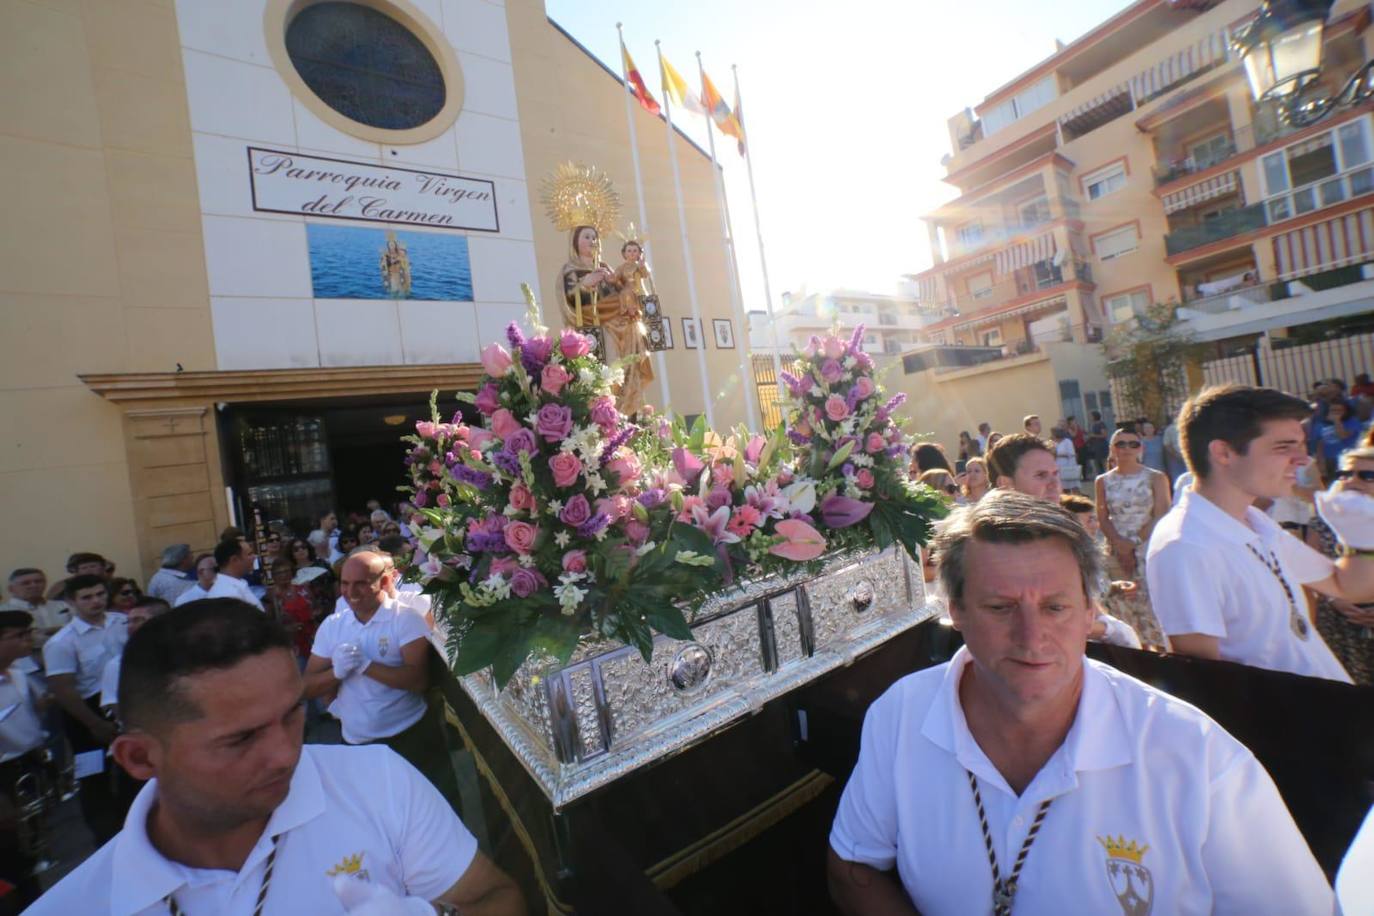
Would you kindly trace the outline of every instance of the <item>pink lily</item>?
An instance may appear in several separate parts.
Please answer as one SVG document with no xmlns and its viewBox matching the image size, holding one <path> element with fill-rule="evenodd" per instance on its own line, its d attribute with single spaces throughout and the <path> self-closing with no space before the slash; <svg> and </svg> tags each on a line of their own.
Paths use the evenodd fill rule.
<svg viewBox="0 0 1374 916">
<path fill-rule="evenodd" d="M 825 539 L 814 527 L 799 519 L 787 519 L 777 523 L 774 529 L 776 533 L 785 537 L 786 541 L 768 548 L 770 553 L 797 562 L 809 561 L 820 556 L 826 549 Z"/>
<path fill-rule="evenodd" d="M 741 539 L 738 535 L 728 530 L 727 526 L 731 515 L 729 506 L 721 506 L 713 512 L 708 512 L 704 505 L 695 505 L 691 507 L 692 522 L 693 526 L 701 530 L 711 538 L 713 544 L 736 543 Z"/>
<path fill-rule="evenodd" d="M 688 487 L 693 484 L 705 468 L 704 463 L 686 448 L 678 447 L 673 450 L 672 457 L 674 467 Z"/>
</svg>

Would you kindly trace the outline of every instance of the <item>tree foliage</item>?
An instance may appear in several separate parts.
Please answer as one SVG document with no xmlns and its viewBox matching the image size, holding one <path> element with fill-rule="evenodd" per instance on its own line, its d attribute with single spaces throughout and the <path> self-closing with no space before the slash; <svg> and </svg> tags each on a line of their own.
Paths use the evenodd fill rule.
<svg viewBox="0 0 1374 916">
<path fill-rule="evenodd" d="M 1148 307 L 1131 322 L 1116 326 L 1107 336 L 1103 344 L 1108 376 L 1116 383 L 1118 402 L 1117 413 L 1162 418 L 1189 395 L 1188 367 L 1201 361 L 1208 348 L 1182 329 L 1175 303 L 1156 303 Z"/>
</svg>

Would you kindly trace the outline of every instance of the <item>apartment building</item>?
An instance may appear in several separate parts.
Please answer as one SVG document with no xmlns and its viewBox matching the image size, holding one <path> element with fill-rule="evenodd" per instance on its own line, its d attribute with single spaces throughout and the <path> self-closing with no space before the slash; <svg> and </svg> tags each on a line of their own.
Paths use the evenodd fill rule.
<svg viewBox="0 0 1374 916">
<path fill-rule="evenodd" d="M 1295 327 L 1371 311 L 1374 287 L 1362 265 L 1374 259 L 1374 155 L 1369 103 L 1338 108 L 1315 125 L 1299 129 L 1282 124 L 1269 105 L 1257 106 L 1230 40 L 1260 9 L 1256 0 L 1140 0 L 948 121 L 951 153 L 943 162 L 959 196 L 926 216 L 934 267 L 912 277 L 923 309 L 939 318 L 920 331 L 926 349 L 980 348 L 981 357 L 917 359 L 909 389 L 957 372 L 978 377 L 1018 370 L 1047 377 L 1027 390 L 1059 391 L 1058 403 L 1032 405 L 1026 410 L 1061 415 L 1111 407 L 1097 344 L 1115 323 L 1130 322 L 1150 302 L 1177 302 L 1195 335 L 1225 348 L 1288 335 Z M 1327 19 L 1321 81 L 1331 93 L 1370 58 L 1370 12 L 1366 3 L 1338 2 Z"/>
<path fill-rule="evenodd" d="M 837 289 L 827 293 L 811 292 L 784 292 L 773 320 L 769 320 L 767 313 L 757 311 L 749 313 L 751 349 L 757 353 L 771 353 L 774 349 L 773 325 L 776 324 L 776 345 L 778 352 L 786 356 L 807 342 L 812 335 L 820 336 L 837 327 L 849 333 L 861 325 L 865 328 L 864 341 L 866 351 L 876 356 L 894 356 L 919 344 L 918 331 L 932 321 L 929 313 L 921 308 L 914 295 L 886 294 L 848 289 Z"/>
</svg>

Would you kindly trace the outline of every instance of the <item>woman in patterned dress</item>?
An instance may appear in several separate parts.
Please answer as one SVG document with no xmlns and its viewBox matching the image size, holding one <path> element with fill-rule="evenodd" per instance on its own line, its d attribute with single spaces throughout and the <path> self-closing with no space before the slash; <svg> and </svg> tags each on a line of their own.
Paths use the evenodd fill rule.
<svg viewBox="0 0 1374 916">
<path fill-rule="evenodd" d="M 1170 508 L 1169 486 L 1167 476 L 1142 464 L 1142 438 L 1132 429 L 1120 429 L 1112 436 L 1110 447 L 1115 467 L 1095 479 L 1096 502 L 1099 524 L 1110 545 L 1109 574 L 1113 580 L 1131 580 L 1137 585 L 1134 595 L 1115 602 L 1113 607 L 1136 631 L 1144 644 L 1162 648 L 1166 645 L 1162 632 L 1151 608 L 1145 578 L 1145 557 L 1150 535 L 1156 523 Z"/>
<path fill-rule="evenodd" d="M 1374 685 L 1374 605 L 1356 605 L 1346 601 L 1316 595 L 1315 625 L 1318 631 L 1357 685 Z M 1374 480 L 1365 480 L 1359 476 L 1361 472 L 1374 477 L 1374 448 L 1360 446 L 1341 455 L 1333 486 L 1344 479 L 1348 488 L 1374 497 Z M 1330 529 L 1319 516 L 1314 518 L 1308 529 L 1308 543 L 1334 559 L 1339 556 L 1339 543 Z"/>
</svg>

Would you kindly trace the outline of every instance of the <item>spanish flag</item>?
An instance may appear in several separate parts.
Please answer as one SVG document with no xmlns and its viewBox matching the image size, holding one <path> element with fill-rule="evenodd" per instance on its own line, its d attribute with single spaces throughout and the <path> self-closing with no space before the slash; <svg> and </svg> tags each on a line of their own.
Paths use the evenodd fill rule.
<svg viewBox="0 0 1374 916">
<path fill-rule="evenodd" d="M 706 109 L 684 79 L 672 66 L 660 52 L 659 57 L 661 68 L 662 85 L 664 94 L 675 104 L 684 109 L 703 115 L 707 114 Z"/>
<path fill-rule="evenodd" d="M 722 133 L 735 137 L 739 143 L 743 145 L 743 129 L 735 114 L 731 110 L 709 78 L 703 71 L 702 98 L 711 118 Z"/>
<path fill-rule="evenodd" d="M 652 114 L 657 115 L 661 113 L 660 106 L 648 90 L 641 75 L 631 57 L 622 40 L 621 45 L 623 67 L 628 89 L 643 108 Z"/>
</svg>

